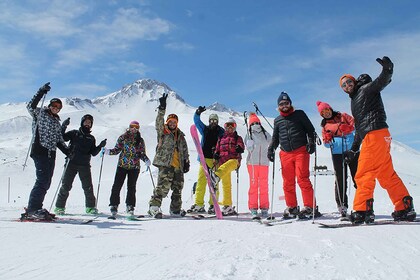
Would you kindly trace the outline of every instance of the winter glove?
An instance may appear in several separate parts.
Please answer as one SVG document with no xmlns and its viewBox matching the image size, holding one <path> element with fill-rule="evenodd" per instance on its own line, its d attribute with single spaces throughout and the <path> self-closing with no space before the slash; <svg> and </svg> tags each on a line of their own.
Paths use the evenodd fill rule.
<svg viewBox="0 0 420 280">
<path fill-rule="evenodd" d="M 394 66 L 392 62 L 389 58 L 390 57 L 384 56 L 382 59 L 378 58 L 376 60 L 378 63 L 382 65 L 383 69 L 385 69 L 389 71 L 391 74 L 393 71 L 393 66 Z"/>
<path fill-rule="evenodd" d="M 244 151 L 244 150 L 240 145 L 236 145 L 235 151 L 238 153 L 243 153 Z"/>
<path fill-rule="evenodd" d="M 99 145 L 101 147 L 105 147 L 106 145 L 107 139 L 105 139 L 101 141 Z"/>
<path fill-rule="evenodd" d="M 254 141 L 249 139 L 249 140 L 246 141 L 246 146 L 248 150 L 252 151 L 254 147 Z"/>
<path fill-rule="evenodd" d="M 186 173 L 190 170 L 190 162 L 188 160 L 184 160 L 183 172 Z"/>
<path fill-rule="evenodd" d="M 310 142 L 306 144 L 306 149 L 309 154 L 313 154 L 315 152 L 316 148 L 316 146 L 314 142 L 310 141 Z"/>
<path fill-rule="evenodd" d="M 146 167 L 150 167 L 151 163 L 150 159 L 145 155 L 143 159 L 144 163 L 145 163 Z"/>
<path fill-rule="evenodd" d="M 270 149 L 267 154 L 267 158 L 268 158 L 270 162 L 274 162 L 274 160 L 275 156 L 274 151 L 270 151 Z"/>
<path fill-rule="evenodd" d="M 43 95 L 47 94 L 49 90 L 50 91 L 51 90 L 50 83 L 49 81 L 48 83 L 44 84 L 40 89 L 39 87 L 38 93 L 42 94 Z"/>
<path fill-rule="evenodd" d="M 164 93 L 162 97 L 159 98 L 159 104 L 160 102 L 159 109 L 165 110 L 166 108 L 166 104 L 167 106 L 166 102 L 168 95 L 167 93 Z"/>
<path fill-rule="evenodd" d="M 356 152 L 352 150 L 349 150 L 344 152 L 344 160 L 346 164 L 349 164 L 353 162 L 357 156 L 359 152 L 359 151 Z"/>
<path fill-rule="evenodd" d="M 214 153 L 213 157 L 216 161 L 220 159 L 220 154 L 218 153 Z"/>
<path fill-rule="evenodd" d="M 322 136 L 324 136 L 323 139 L 324 143 L 328 144 L 332 142 L 333 138 L 333 134 L 329 131 L 328 131 Z"/>
<path fill-rule="evenodd" d="M 341 124 L 340 123 L 339 128 L 345 136 L 346 135 L 350 133 L 354 130 L 354 126 L 346 124 Z"/>
<path fill-rule="evenodd" d="M 63 121 L 62 126 L 63 128 L 63 126 L 67 128 L 67 127 L 70 123 L 70 117 L 68 118 L 67 119 Z"/>
<path fill-rule="evenodd" d="M 196 114 L 199 115 L 201 115 L 202 112 L 206 111 L 206 107 L 204 106 L 199 106 L 197 110 L 196 109 Z"/>
</svg>

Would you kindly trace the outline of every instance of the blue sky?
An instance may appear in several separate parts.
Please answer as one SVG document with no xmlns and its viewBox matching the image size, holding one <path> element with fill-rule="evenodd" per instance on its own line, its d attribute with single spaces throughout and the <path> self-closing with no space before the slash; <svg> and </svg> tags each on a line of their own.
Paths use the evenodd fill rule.
<svg viewBox="0 0 420 280">
<path fill-rule="evenodd" d="M 381 69 L 374 59 L 387 55 L 393 60 L 395 67 L 393 81 L 383 92 L 391 133 L 395 139 L 420 150 L 419 117 L 417 113 L 420 102 L 418 82 L 420 77 L 420 5 L 418 1 L 296 1 L 243 0 L 207 1 L 196 0 L 110 1 L 0 1 L 0 103 L 28 101 L 40 85 L 50 80 L 53 89 L 51 95 L 62 97 L 68 96 L 90 98 L 105 95 L 141 78 L 151 78 L 166 83 L 186 100 L 191 106 L 208 105 L 216 101 L 239 111 L 254 109 L 251 102 L 255 102 L 267 117 L 276 117 L 276 99 L 282 90 L 289 92 L 295 107 L 305 110 L 318 130 L 320 119 L 314 103 L 318 100 L 330 103 L 334 109 L 349 113 L 349 97 L 340 90 L 337 79 L 344 73 L 359 74 L 368 73 L 375 79 Z"/>
</svg>

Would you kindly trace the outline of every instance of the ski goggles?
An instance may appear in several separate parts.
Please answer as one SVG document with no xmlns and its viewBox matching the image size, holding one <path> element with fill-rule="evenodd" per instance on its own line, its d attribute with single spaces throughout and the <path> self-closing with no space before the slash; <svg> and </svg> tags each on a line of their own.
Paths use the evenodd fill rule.
<svg viewBox="0 0 420 280">
<path fill-rule="evenodd" d="M 224 129 L 229 128 L 236 128 L 236 123 L 225 123 L 224 127 L 226 128 Z"/>
<path fill-rule="evenodd" d="M 134 128 L 138 130 L 139 129 L 139 125 L 137 124 L 131 124 L 130 123 L 129 128 Z"/>
<path fill-rule="evenodd" d="M 211 119 L 210 118 L 209 123 L 216 123 L 217 125 L 218 121 L 217 119 Z"/>
</svg>

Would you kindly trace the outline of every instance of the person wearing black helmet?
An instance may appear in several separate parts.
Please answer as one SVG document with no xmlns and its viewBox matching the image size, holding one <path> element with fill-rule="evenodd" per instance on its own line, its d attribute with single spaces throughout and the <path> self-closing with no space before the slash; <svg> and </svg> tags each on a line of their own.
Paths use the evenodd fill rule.
<svg viewBox="0 0 420 280">
<path fill-rule="evenodd" d="M 49 213 L 47 209 L 43 209 L 43 202 L 47 192 L 50 187 L 54 171 L 57 146 L 64 154 L 69 155 L 69 150 L 64 141 L 61 129 L 60 118 L 58 115 L 63 105 L 60 99 L 56 98 L 51 99 L 48 106 L 41 108 L 37 107 L 39 102 L 51 89 L 49 81 L 39 89 L 27 106 L 27 110 L 33 118 L 32 127 L 33 138 L 31 144 L 30 156 L 34 160 L 36 172 L 36 180 L 29 197 L 28 205 L 25 212 L 21 217 L 22 220 L 53 220 L 55 215 Z"/>
<path fill-rule="evenodd" d="M 58 215 L 65 215 L 65 205 L 75 177 L 78 173 L 85 195 L 85 205 L 87 214 L 97 214 L 96 200 L 94 195 L 90 164 L 91 156 L 96 156 L 106 144 L 106 139 L 102 140 L 97 147 L 95 137 L 91 135 L 91 131 L 93 124 L 93 116 L 86 114 L 81 119 L 80 128 L 77 130 L 73 130 L 66 132 L 63 136 L 65 141 L 70 141 L 70 152 L 69 161 L 64 173 L 61 187 L 58 194 L 54 212 Z M 63 122 L 62 127 L 63 133 L 70 122 L 70 118 L 69 118 Z"/>
</svg>

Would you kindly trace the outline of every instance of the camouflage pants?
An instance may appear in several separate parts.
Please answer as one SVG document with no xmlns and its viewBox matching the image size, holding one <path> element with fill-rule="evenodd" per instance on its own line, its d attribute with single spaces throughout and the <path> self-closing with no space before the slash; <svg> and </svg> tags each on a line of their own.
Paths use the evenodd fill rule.
<svg viewBox="0 0 420 280">
<path fill-rule="evenodd" d="M 181 196 L 184 183 L 184 175 L 182 171 L 173 167 L 159 167 L 158 180 L 156 188 L 153 193 L 153 194 L 149 203 L 150 206 L 161 206 L 163 197 L 166 197 L 170 190 L 172 190 L 170 209 L 170 211 L 180 211 L 182 204 L 182 200 Z"/>
</svg>

